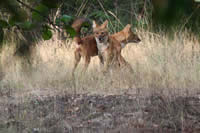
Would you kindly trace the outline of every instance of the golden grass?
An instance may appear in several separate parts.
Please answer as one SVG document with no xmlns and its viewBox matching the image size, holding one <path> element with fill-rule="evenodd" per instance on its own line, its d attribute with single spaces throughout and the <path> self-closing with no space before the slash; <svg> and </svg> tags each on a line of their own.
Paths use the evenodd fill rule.
<svg viewBox="0 0 200 133">
<path fill-rule="evenodd" d="M 177 93 L 189 91 L 196 90 L 200 85 L 199 78 L 200 80 L 200 74 L 199 43 L 195 37 L 196 36 L 190 35 L 187 31 L 180 33 L 174 33 L 174 39 L 169 39 L 168 35 L 160 35 L 141 30 L 137 32 L 143 41 L 139 44 L 129 44 L 122 50 L 122 54 L 125 58 L 132 66 L 134 70 L 134 73 L 130 73 L 123 69 L 120 72 L 116 71 L 111 72 L 105 76 L 102 75 L 100 71 L 99 61 L 97 57 L 93 57 L 87 73 L 85 75 L 81 75 L 81 71 L 83 67 L 83 62 L 80 63 L 75 74 L 76 76 L 75 82 L 72 79 L 71 74 L 74 58 L 73 52 L 74 48 L 70 41 L 63 43 L 54 37 L 54 38 L 48 41 L 42 41 L 32 48 L 31 59 L 30 57 L 31 65 L 22 59 L 13 55 L 15 48 L 14 44 L 4 46 L 0 55 L 1 59 L 1 68 L 4 74 L 3 78 L 0 82 L 0 88 L 13 88 L 19 92 L 30 93 L 36 93 L 41 92 L 39 94 L 48 93 L 49 95 L 65 91 L 69 93 L 77 92 L 80 93 L 116 94 L 127 93 L 137 93 L 138 89 L 146 91 L 154 89 L 169 93 L 173 92 Z"/>
</svg>

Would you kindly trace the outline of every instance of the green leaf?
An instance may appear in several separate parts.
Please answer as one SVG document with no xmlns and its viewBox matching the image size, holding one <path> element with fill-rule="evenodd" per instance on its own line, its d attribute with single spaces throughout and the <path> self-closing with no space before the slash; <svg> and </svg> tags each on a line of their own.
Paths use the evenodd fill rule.
<svg viewBox="0 0 200 133">
<path fill-rule="evenodd" d="M 31 30 L 33 28 L 33 24 L 29 21 L 25 21 L 27 22 L 17 24 L 23 29 L 26 30 Z"/>
<path fill-rule="evenodd" d="M 51 39 L 52 35 L 52 34 L 51 30 L 47 30 L 43 32 L 42 36 L 44 40 L 48 40 Z"/>
<path fill-rule="evenodd" d="M 95 11 L 88 16 L 90 17 L 97 17 L 95 18 L 105 16 L 105 13 L 102 11 Z"/>
<path fill-rule="evenodd" d="M 61 21 L 60 18 L 56 18 L 55 23 L 57 24 L 55 25 L 60 25 Z"/>
<path fill-rule="evenodd" d="M 58 8 L 59 2 L 61 0 L 42 0 L 42 2 L 41 3 L 45 5 L 49 8 Z"/>
<path fill-rule="evenodd" d="M 72 16 L 64 15 L 59 19 L 64 23 L 67 24 L 74 19 L 73 18 Z"/>
<path fill-rule="evenodd" d="M 52 35 L 52 33 L 48 26 L 46 25 L 43 27 L 42 36 L 44 40 L 48 40 L 51 39 Z"/>
<path fill-rule="evenodd" d="M 32 23 L 29 21 L 27 21 L 23 23 L 23 28 L 28 30 L 32 28 Z"/>
<path fill-rule="evenodd" d="M 16 21 L 20 22 L 24 22 L 28 19 L 28 15 L 26 11 L 21 9 L 22 10 L 17 11 L 17 12 L 14 16 Z"/>
<path fill-rule="evenodd" d="M 71 36 L 69 37 L 73 37 L 72 38 L 77 34 L 75 30 L 69 25 L 65 25 L 66 32 Z"/>
<path fill-rule="evenodd" d="M 4 32 L 1 26 L 0 28 L 0 43 L 4 42 L 3 41 L 4 36 Z"/>
<path fill-rule="evenodd" d="M 82 27 L 90 27 L 92 25 L 88 22 L 84 22 L 83 24 L 82 22 Z"/>
<path fill-rule="evenodd" d="M 49 11 L 48 7 L 42 4 L 39 5 L 34 9 L 38 11 L 38 12 L 33 11 L 32 16 L 32 18 L 36 20 L 37 21 L 43 21 L 44 19 L 43 15 L 44 16 L 47 16 Z"/>
<path fill-rule="evenodd" d="M 21 22 L 17 21 L 14 16 L 10 18 L 8 22 L 9 24 L 9 26 L 16 26 L 16 25 L 25 30 L 29 30 L 33 28 L 33 24 L 29 21 Z"/>
<path fill-rule="evenodd" d="M 5 28 L 9 27 L 9 25 L 5 20 L 1 20 L 0 18 L 0 27 Z"/>
<path fill-rule="evenodd" d="M 18 23 L 20 23 L 20 22 L 19 18 L 15 15 L 13 16 L 11 16 L 8 21 L 8 22 L 10 26 L 14 26 Z"/>
<path fill-rule="evenodd" d="M 43 21 L 44 20 L 42 16 L 39 14 L 35 12 L 32 13 L 32 18 L 37 21 Z"/>
<path fill-rule="evenodd" d="M 53 29 L 48 25 L 43 26 L 47 29 Z"/>
<path fill-rule="evenodd" d="M 11 17 L 8 21 L 8 22 L 10 26 L 14 26 L 16 22 L 16 21 L 15 17 Z"/>
</svg>

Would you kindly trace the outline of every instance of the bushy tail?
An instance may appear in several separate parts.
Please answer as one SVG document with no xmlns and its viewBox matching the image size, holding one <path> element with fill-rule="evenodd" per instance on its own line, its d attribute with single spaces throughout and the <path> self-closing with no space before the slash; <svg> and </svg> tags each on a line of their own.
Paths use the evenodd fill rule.
<svg viewBox="0 0 200 133">
<path fill-rule="evenodd" d="M 86 18 L 78 18 L 76 19 L 75 19 L 71 26 L 73 27 L 71 28 L 74 28 L 77 34 L 76 35 L 73 40 L 74 41 L 78 44 L 81 44 L 81 40 L 80 33 L 81 29 L 83 26 L 91 24 L 90 20 Z"/>
</svg>

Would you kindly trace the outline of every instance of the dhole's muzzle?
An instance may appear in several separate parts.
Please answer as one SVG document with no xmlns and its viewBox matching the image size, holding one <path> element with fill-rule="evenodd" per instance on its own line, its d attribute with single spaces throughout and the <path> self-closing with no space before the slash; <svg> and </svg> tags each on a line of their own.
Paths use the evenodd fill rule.
<svg viewBox="0 0 200 133">
<path fill-rule="evenodd" d="M 93 20 L 93 30 L 95 38 L 98 44 L 99 43 L 106 43 L 108 39 L 108 30 L 107 29 L 108 21 L 106 20 L 102 25 L 98 25 L 95 20 L 94 22 Z"/>
<path fill-rule="evenodd" d="M 141 40 L 138 36 L 134 34 L 134 39 L 127 41 L 131 43 L 131 42 L 135 43 L 139 43 Z"/>
<path fill-rule="evenodd" d="M 107 41 L 108 37 L 108 32 L 104 31 L 100 31 L 102 32 L 95 32 L 95 33 L 96 40 L 97 38 L 99 43 L 103 43 Z"/>
</svg>

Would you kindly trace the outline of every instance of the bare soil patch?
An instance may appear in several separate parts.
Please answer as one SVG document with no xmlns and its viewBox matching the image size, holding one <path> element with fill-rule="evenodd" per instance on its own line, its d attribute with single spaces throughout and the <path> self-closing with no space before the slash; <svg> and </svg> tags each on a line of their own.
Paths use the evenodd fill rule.
<svg viewBox="0 0 200 133">
<path fill-rule="evenodd" d="M 31 95 L 20 102 L 16 102 L 14 97 L 8 93 L 1 93 L 0 112 L 0 132 L 25 133 L 80 133 L 91 133 L 95 132 L 99 133 L 108 132 L 117 133 L 121 132 L 136 133 L 169 133 L 178 132 L 187 133 L 200 132 L 200 98 L 198 95 L 193 97 L 184 97 L 180 96 L 176 97 L 166 97 L 162 95 L 156 94 L 146 97 L 126 94 L 122 95 L 104 95 L 78 94 L 74 95 L 70 94 L 66 94 L 60 95 L 39 97 L 35 95 Z"/>
</svg>

